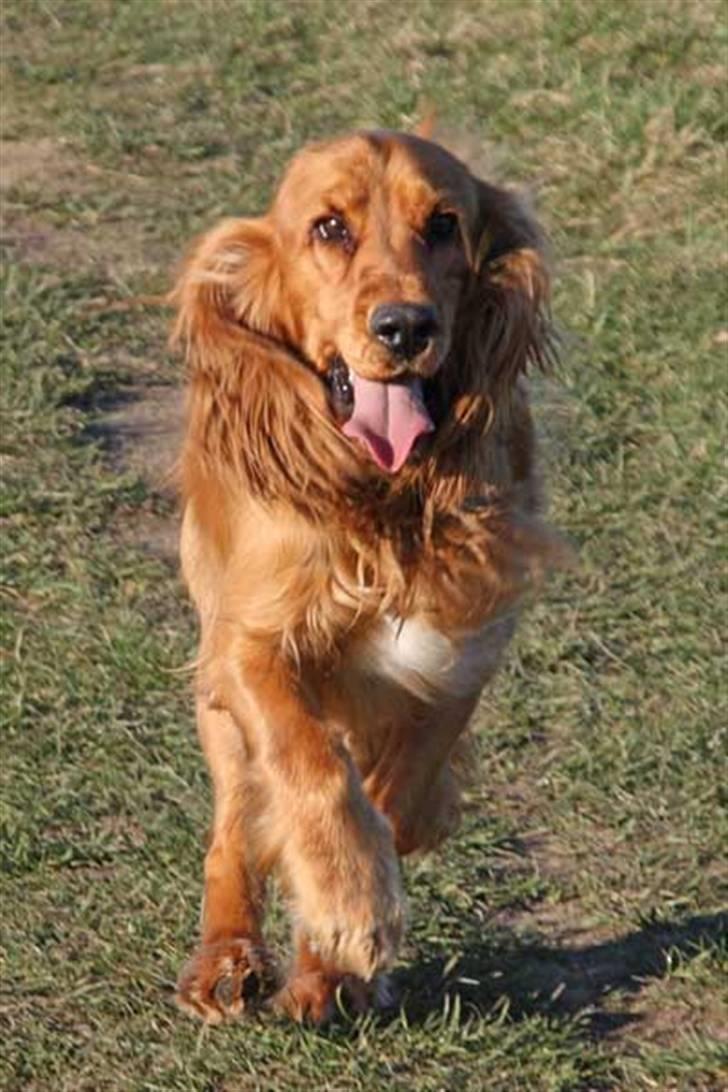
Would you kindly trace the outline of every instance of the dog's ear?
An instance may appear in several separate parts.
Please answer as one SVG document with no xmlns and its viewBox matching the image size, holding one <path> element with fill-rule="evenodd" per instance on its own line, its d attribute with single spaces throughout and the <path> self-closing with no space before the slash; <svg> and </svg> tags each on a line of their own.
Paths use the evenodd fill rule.
<svg viewBox="0 0 728 1092">
<path fill-rule="evenodd" d="M 531 363 L 545 368 L 553 358 L 553 340 L 548 315 L 550 288 L 546 241 L 542 231 L 523 200 L 513 193 L 482 182 L 477 182 L 477 201 L 473 218 L 464 230 L 466 250 L 471 271 L 470 285 L 464 299 L 465 313 L 461 327 L 467 340 L 465 352 L 492 392 L 498 384 L 511 380 Z"/>
<path fill-rule="evenodd" d="M 206 370 L 225 358 L 225 346 L 239 339 L 241 328 L 275 337 L 279 323 L 277 303 L 282 298 L 279 265 L 276 259 L 273 234 L 266 220 L 262 219 L 229 219 L 222 222 L 198 241 L 188 258 L 169 298 L 177 313 L 172 333 L 173 344 L 183 344 L 194 367 Z"/>
<path fill-rule="evenodd" d="M 296 316 L 288 294 L 275 233 L 266 217 L 248 220 L 230 218 L 197 241 L 168 300 L 177 310 L 171 341 L 185 349 L 190 369 L 187 405 L 187 427 L 180 468 L 183 490 L 189 496 L 209 488 L 209 475 L 231 481 L 245 480 L 251 493 L 268 498 L 284 496 L 301 509 L 320 512 L 323 501 L 346 487 L 337 476 L 349 471 L 340 431 L 329 418 L 323 384 L 290 348 Z"/>
</svg>

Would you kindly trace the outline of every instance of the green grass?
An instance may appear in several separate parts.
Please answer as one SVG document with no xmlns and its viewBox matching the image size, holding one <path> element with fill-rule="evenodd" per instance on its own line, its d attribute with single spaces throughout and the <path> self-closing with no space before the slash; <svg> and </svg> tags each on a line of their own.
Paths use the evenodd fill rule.
<svg viewBox="0 0 728 1092">
<path fill-rule="evenodd" d="M 719 461 L 726 428 L 726 157 L 728 19 L 712 0 L 447 0 L 285 3 L 281 0 L 6 0 L 2 7 L 3 266 L 2 525 L 2 972 L 0 1082 L 9 1092 L 327 1090 L 482 1090 L 486 1092 L 717 1092 L 728 1087 L 727 746 L 721 635 L 725 605 L 719 554 L 726 485 Z M 580 547 L 581 571 L 555 581 L 530 615 L 480 717 L 480 770 L 462 832 L 444 853 L 410 865 L 411 931 L 397 978 L 403 1005 L 393 1016 L 314 1032 L 267 1019 L 203 1033 L 173 1008 L 170 987 L 195 935 L 209 789 L 193 728 L 186 663 L 194 648 L 194 624 L 172 562 L 144 546 L 170 525 L 174 505 L 143 471 L 155 442 L 117 428 L 120 417 L 177 383 L 180 363 L 167 357 L 163 315 L 112 305 L 165 288 L 186 240 L 224 214 L 261 209 L 287 157 L 304 141 L 365 123 L 407 127 L 424 100 L 436 104 L 443 134 L 505 177 L 533 187 L 557 254 L 556 312 L 567 348 L 557 381 L 538 391 L 554 519 Z"/>
</svg>

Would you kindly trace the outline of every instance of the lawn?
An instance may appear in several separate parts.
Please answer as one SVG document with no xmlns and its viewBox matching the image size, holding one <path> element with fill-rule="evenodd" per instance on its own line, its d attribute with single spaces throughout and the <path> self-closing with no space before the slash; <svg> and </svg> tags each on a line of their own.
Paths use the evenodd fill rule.
<svg viewBox="0 0 728 1092">
<path fill-rule="evenodd" d="M 726 431 L 728 206 L 728 14 L 716 0 L 21 0 L 4 0 L 1 9 L 2 471 L 0 617 L 2 831 L 0 1085 L 9 1092 L 377 1092 L 381 1088 L 417 1092 L 717 1092 L 728 1088 L 728 746 L 721 640 L 726 605 L 720 558 L 727 483 L 720 464 Z M 202 1032 L 172 1005 L 173 980 L 195 937 L 210 790 L 194 731 L 188 672 L 196 631 L 174 560 L 175 504 L 167 473 L 174 456 L 182 364 L 166 351 L 166 314 L 142 301 L 165 290 L 187 240 L 222 215 L 261 210 L 287 157 L 307 140 L 361 125 L 411 127 L 425 102 L 436 105 L 441 135 L 480 169 L 531 191 L 553 241 L 562 366 L 536 393 L 549 475 L 552 518 L 579 550 L 580 568 L 553 581 L 529 612 L 506 666 L 478 713 L 480 768 L 460 835 L 442 853 L 407 865 L 411 928 L 396 978 L 402 1005 L 394 1012 L 317 1032 L 268 1017 Z"/>
</svg>

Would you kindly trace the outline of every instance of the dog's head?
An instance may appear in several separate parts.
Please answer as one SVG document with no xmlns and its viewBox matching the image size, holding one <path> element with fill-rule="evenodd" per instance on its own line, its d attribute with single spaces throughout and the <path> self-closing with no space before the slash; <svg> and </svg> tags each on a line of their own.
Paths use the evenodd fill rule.
<svg viewBox="0 0 728 1092">
<path fill-rule="evenodd" d="M 494 397 L 533 359 L 542 361 L 548 342 L 543 314 L 548 288 L 541 233 L 522 205 L 512 194 L 476 179 L 463 164 L 438 145 L 415 136 L 383 131 L 363 133 L 306 148 L 291 162 L 267 214 L 257 219 L 228 220 L 202 239 L 189 260 L 176 291 L 179 330 L 199 367 L 213 370 L 218 340 L 229 340 L 232 328 L 243 329 L 279 344 L 318 376 L 332 420 L 357 448 L 387 474 L 395 474 L 419 451 L 488 426 Z"/>
</svg>

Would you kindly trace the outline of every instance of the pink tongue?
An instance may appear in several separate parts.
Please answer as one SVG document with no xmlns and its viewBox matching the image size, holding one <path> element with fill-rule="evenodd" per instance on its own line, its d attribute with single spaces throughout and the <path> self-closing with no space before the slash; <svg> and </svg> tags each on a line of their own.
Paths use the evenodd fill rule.
<svg viewBox="0 0 728 1092">
<path fill-rule="evenodd" d="M 417 438 L 422 434 L 434 430 L 434 425 L 425 406 L 420 378 L 386 383 L 365 379 L 352 371 L 351 375 L 354 393 L 354 407 L 352 415 L 343 426 L 343 433 L 363 443 L 376 463 L 385 471 L 396 472 L 404 464 Z"/>
</svg>

